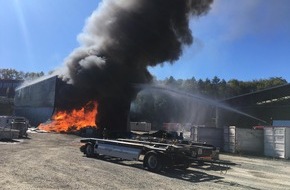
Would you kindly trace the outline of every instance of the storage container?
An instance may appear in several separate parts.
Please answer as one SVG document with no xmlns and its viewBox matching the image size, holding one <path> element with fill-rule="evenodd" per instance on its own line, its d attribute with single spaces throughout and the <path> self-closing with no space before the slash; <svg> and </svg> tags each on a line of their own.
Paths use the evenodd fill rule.
<svg viewBox="0 0 290 190">
<path fill-rule="evenodd" d="M 264 155 L 267 156 L 274 157 L 290 159 L 290 128 L 288 127 L 265 127 L 264 130 Z"/>
</svg>

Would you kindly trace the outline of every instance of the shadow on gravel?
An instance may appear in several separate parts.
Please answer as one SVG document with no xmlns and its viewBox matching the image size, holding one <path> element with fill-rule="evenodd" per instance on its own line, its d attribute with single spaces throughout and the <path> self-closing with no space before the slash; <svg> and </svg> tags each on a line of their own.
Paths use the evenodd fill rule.
<svg viewBox="0 0 290 190">
<path fill-rule="evenodd" d="M 32 138 L 28 137 L 20 137 L 22 138 L 14 139 L 0 139 L 0 143 L 3 144 L 14 144 L 25 143 L 25 140 L 29 140 Z"/>
<path fill-rule="evenodd" d="M 190 170 L 182 170 L 172 169 L 170 170 L 165 170 L 164 172 L 160 173 L 162 175 L 173 178 L 184 180 L 186 181 L 195 183 L 212 181 L 215 180 L 219 180 L 223 179 L 223 177 L 207 174 L 208 173 L 198 171 Z"/>
<path fill-rule="evenodd" d="M 236 187 L 246 189 L 256 190 L 260 190 L 259 188 L 255 188 L 250 186 L 244 185 L 234 182 L 229 182 L 221 180 L 218 180 L 213 183 L 225 185 L 232 187 Z"/>
<path fill-rule="evenodd" d="M 27 136 L 28 137 L 21 137 L 18 139 L 26 139 L 30 140 L 31 138 Z"/>
<path fill-rule="evenodd" d="M 232 168 L 229 165 L 225 164 L 205 164 L 203 165 L 194 165 L 191 167 L 197 168 L 202 170 L 211 171 L 215 171 L 226 172 Z"/>
<path fill-rule="evenodd" d="M 203 182 L 225 179 L 222 177 L 208 174 L 204 172 L 196 171 L 188 169 L 184 170 L 180 169 L 170 169 L 166 168 L 161 172 L 157 173 L 157 174 L 172 178 L 174 178 L 186 181 L 196 183 Z M 117 164 L 140 169 L 144 170 L 142 162 L 138 162 L 132 163 L 129 164 L 124 162 L 124 160 L 118 158 L 104 157 L 102 155 L 102 157 L 95 158 L 98 159 L 111 162 Z M 226 168 L 218 168 L 216 167 L 212 170 L 220 171 Z M 191 168 L 195 168 L 194 164 Z M 206 169 L 209 170 L 211 169 Z"/>
<path fill-rule="evenodd" d="M 0 139 L 0 142 L 5 142 L 9 143 L 9 142 L 13 143 L 22 142 L 20 141 L 26 139 L 30 140 L 31 138 L 27 136 L 28 137 L 23 137 L 25 136 L 21 137 L 20 137 L 16 139 L 6 138 Z"/>
<path fill-rule="evenodd" d="M 0 142 L 11 143 L 15 143 L 20 142 L 20 141 L 13 139 L 1 139 Z"/>
</svg>

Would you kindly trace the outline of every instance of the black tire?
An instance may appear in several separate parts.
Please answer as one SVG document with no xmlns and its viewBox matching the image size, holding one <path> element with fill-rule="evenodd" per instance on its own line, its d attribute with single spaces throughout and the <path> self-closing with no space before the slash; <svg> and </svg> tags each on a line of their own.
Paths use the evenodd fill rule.
<svg viewBox="0 0 290 190">
<path fill-rule="evenodd" d="M 95 157 L 94 148 L 94 146 L 90 143 L 89 142 L 86 146 L 85 151 L 86 156 L 89 157 Z"/>
<path fill-rule="evenodd" d="M 148 168 L 149 171 L 156 172 L 160 172 L 162 170 L 163 166 L 161 156 L 156 153 L 157 152 L 151 151 L 147 153 L 146 152 L 143 162 L 144 167 Z"/>
</svg>

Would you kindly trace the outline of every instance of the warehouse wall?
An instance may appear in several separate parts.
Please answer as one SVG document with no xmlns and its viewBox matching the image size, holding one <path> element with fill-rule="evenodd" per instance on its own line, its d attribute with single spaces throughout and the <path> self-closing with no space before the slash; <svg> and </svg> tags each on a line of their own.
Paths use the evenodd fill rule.
<svg viewBox="0 0 290 190">
<path fill-rule="evenodd" d="M 20 116 L 26 117 L 30 122 L 32 126 L 37 126 L 41 123 L 46 121 L 51 118 L 54 110 L 55 102 L 56 87 L 57 77 L 56 76 L 40 81 L 36 83 L 21 87 L 18 90 L 17 88 L 14 100 L 15 107 L 14 108 L 15 115 Z"/>
</svg>

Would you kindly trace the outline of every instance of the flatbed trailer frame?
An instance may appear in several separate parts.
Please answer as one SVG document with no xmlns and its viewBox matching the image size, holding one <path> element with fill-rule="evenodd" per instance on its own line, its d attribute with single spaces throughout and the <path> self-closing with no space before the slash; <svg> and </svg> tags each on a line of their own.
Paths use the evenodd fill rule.
<svg viewBox="0 0 290 190">
<path fill-rule="evenodd" d="M 79 149 L 88 157 L 97 157 L 101 155 L 119 158 L 126 160 L 131 160 L 142 161 L 144 167 L 153 172 L 159 172 L 165 168 L 169 168 L 176 167 L 183 169 L 188 168 L 192 163 L 209 162 L 217 162 L 219 153 L 219 151 L 216 147 L 209 145 L 204 145 L 200 143 L 191 143 L 185 144 L 176 142 L 172 143 L 155 142 L 139 140 L 127 139 L 118 139 L 114 140 L 94 138 L 83 138 L 80 142 L 85 144 Z"/>
</svg>

